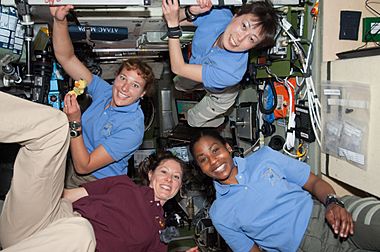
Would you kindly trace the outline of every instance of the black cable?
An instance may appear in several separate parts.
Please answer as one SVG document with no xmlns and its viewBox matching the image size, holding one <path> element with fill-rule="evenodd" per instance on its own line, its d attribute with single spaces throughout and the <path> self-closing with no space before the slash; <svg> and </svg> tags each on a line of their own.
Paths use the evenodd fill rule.
<svg viewBox="0 0 380 252">
<path fill-rule="evenodd" d="M 380 3 L 380 2 L 372 1 L 374 2 L 369 2 L 369 0 L 365 0 L 367 1 L 365 3 L 366 7 L 379 16 L 380 16 L 380 13 L 370 6 L 369 3 Z M 369 34 L 371 35 L 371 39 L 376 35 L 380 34 L 379 33 L 379 29 L 375 34 Z M 380 43 L 375 41 L 372 41 L 378 46 L 380 46 Z M 367 39 L 367 36 L 368 34 L 374 27 L 375 26 L 371 27 L 370 31 L 368 31 L 368 33 L 365 35 Z"/>
<path fill-rule="evenodd" d="M 380 15 L 380 13 L 370 6 L 369 3 L 380 3 L 380 2 L 369 2 L 369 0 L 366 0 L 365 3 L 366 8 L 367 8 L 373 12 L 378 15 Z M 379 34 L 379 31 L 374 34 L 370 34 L 374 27 L 370 27 L 372 28 L 368 31 L 366 32 L 368 33 L 363 35 L 366 40 L 367 40 L 371 39 L 367 36 L 371 35 L 371 38 L 373 38 L 373 36 Z M 364 44 L 356 48 L 355 50 L 360 50 L 362 48 L 367 46 L 370 41 L 366 41 Z M 378 46 L 380 46 L 380 43 L 378 42 L 372 41 Z"/>
<path fill-rule="evenodd" d="M 364 42 L 366 43 L 356 48 L 355 51 L 360 50 L 362 48 L 367 46 L 368 44 L 368 42 Z"/>
<path fill-rule="evenodd" d="M 365 35 L 365 39 L 368 41 L 374 38 L 374 36 L 378 35 L 380 31 L 380 29 L 377 30 L 375 34 L 372 34 L 373 29 L 374 31 L 375 25 L 372 25 Z"/>
<path fill-rule="evenodd" d="M 375 41 L 374 36 L 375 38 L 375 36 L 380 34 L 380 29 L 377 30 L 375 34 L 370 33 L 372 32 L 372 31 L 375 27 L 376 26 L 372 26 L 367 32 L 367 33 L 363 35 L 366 41 L 364 45 L 360 46 L 354 50 L 358 50 L 368 45 L 369 42 L 373 42 L 378 46 L 380 46 L 380 43 Z"/>
<path fill-rule="evenodd" d="M 366 0 L 365 2 L 365 6 L 369 9 L 375 13 L 380 16 L 380 13 L 370 6 L 369 3 L 380 3 L 375 1 L 373 2 L 369 2 L 369 0 Z"/>
</svg>

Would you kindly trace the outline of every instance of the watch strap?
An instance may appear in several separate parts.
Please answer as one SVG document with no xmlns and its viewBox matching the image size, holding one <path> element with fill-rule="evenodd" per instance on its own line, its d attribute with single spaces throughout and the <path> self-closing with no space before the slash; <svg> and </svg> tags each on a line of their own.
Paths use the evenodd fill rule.
<svg viewBox="0 0 380 252">
<path fill-rule="evenodd" d="M 168 27 L 167 36 L 170 38 L 179 39 L 182 35 L 182 31 L 180 27 L 181 26 L 177 26 L 175 27 Z"/>
<path fill-rule="evenodd" d="M 186 6 L 185 8 L 185 12 L 186 20 L 190 22 L 193 22 L 197 17 L 197 15 L 194 15 L 192 12 L 191 14 L 190 7 L 191 6 Z"/>
<path fill-rule="evenodd" d="M 336 204 L 343 208 L 345 208 L 344 202 L 340 200 L 337 196 L 338 195 L 332 194 L 328 194 L 325 201 L 325 205 L 326 209 L 330 204 Z"/>
</svg>

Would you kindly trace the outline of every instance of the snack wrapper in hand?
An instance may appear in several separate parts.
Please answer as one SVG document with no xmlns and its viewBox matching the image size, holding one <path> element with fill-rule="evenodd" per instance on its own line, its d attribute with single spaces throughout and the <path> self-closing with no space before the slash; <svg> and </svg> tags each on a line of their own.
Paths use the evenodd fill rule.
<svg viewBox="0 0 380 252">
<path fill-rule="evenodd" d="M 75 81 L 73 90 L 72 90 L 67 93 L 75 95 L 76 97 L 84 93 L 84 89 L 86 88 L 87 84 L 87 82 L 85 80 L 81 79 L 82 80 Z"/>
</svg>

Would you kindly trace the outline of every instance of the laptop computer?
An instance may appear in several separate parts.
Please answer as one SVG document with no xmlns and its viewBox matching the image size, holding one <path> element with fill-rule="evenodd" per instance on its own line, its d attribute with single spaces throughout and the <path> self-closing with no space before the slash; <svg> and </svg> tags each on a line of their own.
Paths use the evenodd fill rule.
<svg viewBox="0 0 380 252">
<path fill-rule="evenodd" d="M 176 111 L 178 122 L 177 124 L 169 134 L 168 138 L 174 140 L 180 141 L 185 143 L 190 142 L 191 138 L 194 134 L 194 131 L 199 130 L 198 128 L 195 128 L 188 125 L 187 118 L 187 111 L 195 106 L 198 102 L 193 100 L 176 99 L 175 102 L 176 107 Z"/>
</svg>

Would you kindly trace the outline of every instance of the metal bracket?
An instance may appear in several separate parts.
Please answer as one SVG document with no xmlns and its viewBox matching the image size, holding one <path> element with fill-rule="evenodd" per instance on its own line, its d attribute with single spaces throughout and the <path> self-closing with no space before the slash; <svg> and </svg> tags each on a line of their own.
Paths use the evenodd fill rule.
<svg viewBox="0 0 380 252">
<path fill-rule="evenodd" d="M 126 1 L 120 0 L 94 0 L 90 1 L 86 0 L 29 0 L 29 5 L 51 5 L 52 3 L 58 5 L 64 5 L 71 4 L 75 6 L 136 6 L 157 5 L 152 2 L 159 2 L 156 0 L 130 0 Z M 242 5 L 242 0 L 212 0 L 213 5 L 222 5 L 220 6 L 229 5 L 234 5 L 238 6 Z M 196 5 L 198 1 L 194 0 L 180 0 L 180 5 Z"/>
<path fill-rule="evenodd" d="M 254 130 L 256 126 L 255 120 L 256 116 L 256 111 L 257 103 L 244 103 L 239 105 L 236 112 L 236 127 L 237 135 L 239 138 L 243 138 L 252 141 L 256 138 L 256 134 L 255 134 Z"/>
</svg>

